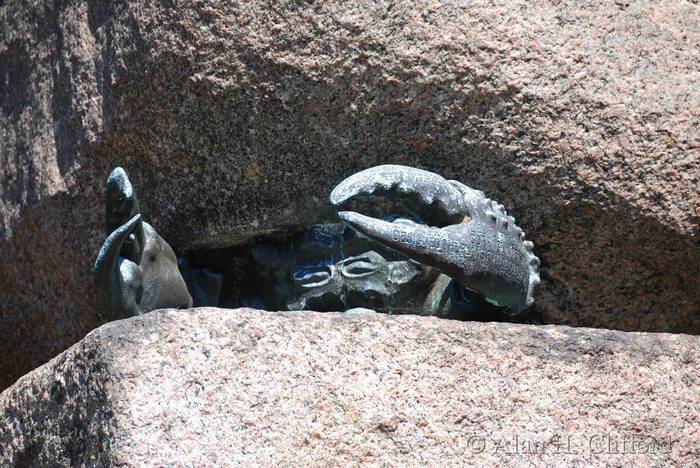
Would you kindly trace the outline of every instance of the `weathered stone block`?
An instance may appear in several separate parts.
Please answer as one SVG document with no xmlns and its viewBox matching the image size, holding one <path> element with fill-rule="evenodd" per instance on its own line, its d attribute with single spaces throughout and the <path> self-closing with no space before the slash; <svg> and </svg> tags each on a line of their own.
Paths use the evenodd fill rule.
<svg viewBox="0 0 700 468">
<path fill-rule="evenodd" d="M 46 365 L 30 373 L 0 395 L 0 465 L 89 466 L 175 465 L 180 466 L 277 466 L 371 464 L 386 466 L 523 465 L 571 466 L 575 461 L 585 465 L 638 466 L 690 466 L 700 458 L 700 337 L 507 324 L 466 323 L 418 317 L 357 314 L 279 313 L 204 308 L 160 311 L 103 326 Z"/>
</svg>

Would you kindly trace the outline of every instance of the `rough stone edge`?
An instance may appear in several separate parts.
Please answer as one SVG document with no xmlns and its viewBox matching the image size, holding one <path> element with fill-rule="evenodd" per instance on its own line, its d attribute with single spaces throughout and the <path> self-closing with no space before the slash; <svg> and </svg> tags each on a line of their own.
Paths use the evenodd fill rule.
<svg viewBox="0 0 700 468">
<path fill-rule="evenodd" d="M 0 394 L 0 462 L 0 466 L 111 466 L 111 447 L 113 425 L 108 422 L 112 417 L 111 402 L 114 383 L 110 381 L 111 356 L 105 340 L 114 324 L 107 324 L 88 334 L 85 338 L 50 361 L 22 377 L 13 385 Z"/>
<path fill-rule="evenodd" d="M 112 466 L 119 457 L 113 451 L 112 442 L 119 427 L 112 410 L 123 395 L 121 382 L 112 380 L 120 368 L 119 357 L 112 351 L 134 340 L 136 335 L 150 333 L 166 324 L 177 321 L 180 314 L 195 314 L 204 317 L 212 313 L 237 315 L 242 327 L 262 314 L 273 320 L 301 320 L 309 314 L 350 323 L 360 321 L 367 323 L 377 322 L 382 326 L 399 325 L 400 329 L 418 323 L 426 328 L 459 335 L 459 341 L 500 339 L 506 342 L 513 340 L 524 353 L 534 355 L 544 361 L 553 359 L 573 363 L 580 361 L 583 354 L 604 359 L 618 353 L 624 353 L 642 360 L 668 355 L 677 356 L 682 362 L 700 343 L 700 336 L 680 334 L 636 332 L 551 325 L 541 326 L 529 324 L 466 322 L 408 315 L 322 313 L 309 311 L 275 312 L 246 309 L 195 308 L 182 310 L 170 309 L 155 311 L 139 317 L 111 322 L 91 332 L 82 340 L 47 363 L 24 376 L 0 395 L 0 466 Z"/>
</svg>

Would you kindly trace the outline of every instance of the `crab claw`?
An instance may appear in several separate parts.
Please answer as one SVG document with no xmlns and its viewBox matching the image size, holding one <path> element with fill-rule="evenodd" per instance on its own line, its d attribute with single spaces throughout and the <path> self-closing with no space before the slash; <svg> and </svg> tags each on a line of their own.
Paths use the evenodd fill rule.
<svg viewBox="0 0 700 468">
<path fill-rule="evenodd" d="M 159 236 L 155 229 L 143 220 L 138 210 L 138 203 L 131 183 L 125 170 L 118 167 L 111 172 L 107 182 L 106 211 L 106 232 L 108 236 L 98 254 L 94 267 L 95 283 L 104 306 L 115 318 L 124 318 L 142 314 L 156 309 L 169 307 L 184 308 L 191 307 L 192 301 L 185 283 L 178 269 L 176 256 L 165 240 Z"/>
<path fill-rule="evenodd" d="M 142 314 L 143 312 L 139 306 L 143 289 L 143 274 L 141 268 L 135 263 L 125 258 L 120 255 L 126 241 L 142 222 L 141 215 L 137 214 L 110 234 L 103 244 L 98 254 L 94 268 L 94 280 L 104 306 L 117 317 L 123 318 Z"/>
<path fill-rule="evenodd" d="M 511 313 L 516 313 L 532 305 L 534 289 L 539 282 L 539 260 L 534 256 L 532 243 L 524 240 L 523 232 L 506 213 L 503 206 L 489 199 L 481 192 L 454 181 L 448 181 L 434 173 L 401 166 L 379 166 L 354 175 L 339 184 L 331 195 L 331 203 L 338 204 L 357 196 L 399 192 L 403 196 L 410 194 L 414 200 L 424 201 L 422 211 L 431 206 L 440 213 L 432 219 L 460 219 L 457 223 L 439 227 L 399 222 L 387 222 L 357 213 L 345 211 L 339 212 L 340 218 L 358 232 L 417 261 L 437 268 L 466 288 L 481 294 L 490 302 L 503 307 Z M 447 200 L 439 200 L 439 196 L 447 196 Z M 459 193 L 459 200 L 453 195 Z"/>
<path fill-rule="evenodd" d="M 107 180 L 106 193 L 106 211 L 105 228 L 108 235 L 122 225 L 139 213 L 139 206 L 131 183 L 125 170 L 120 167 L 116 167 L 110 174 Z"/>
<path fill-rule="evenodd" d="M 381 165 L 357 173 L 347 178 L 335 187 L 330 196 L 330 200 L 333 205 L 339 206 L 350 200 L 358 197 L 375 196 L 383 196 L 403 203 L 406 209 L 431 225 L 444 226 L 461 222 L 467 213 L 467 207 L 463 195 L 457 187 L 448 182 L 439 175 L 428 171 L 397 165 Z"/>
</svg>

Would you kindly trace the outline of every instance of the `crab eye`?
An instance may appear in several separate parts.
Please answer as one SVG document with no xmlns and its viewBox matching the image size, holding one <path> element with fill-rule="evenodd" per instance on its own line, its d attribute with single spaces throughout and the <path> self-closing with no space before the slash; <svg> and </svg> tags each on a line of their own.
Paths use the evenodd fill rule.
<svg viewBox="0 0 700 468">
<path fill-rule="evenodd" d="M 357 277 L 366 276 L 371 274 L 377 271 L 378 267 L 372 264 L 373 263 L 357 260 L 343 266 L 342 271 L 344 276 L 351 277 Z"/>
<path fill-rule="evenodd" d="M 333 268 L 332 266 L 335 262 L 335 258 L 331 256 L 311 261 L 296 262 L 292 268 L 291 277 L 293 281 L 300 284 L 304 288 L 312 288 L 321 286 L 327 284 L 333 276 Z"/>
<path fill-rule="evenodd" d="M 302 287 L 307 289 L 319 287 L 328 284 L 333 276 L 332 271 L 329 270 L 325 271 L 321 271 L 307 275 L 302 282 Z"/>
<path fill-rule="evenodd" d="M 368 252 L 368 253 L 358 256 L 345 259 L 339 266 L 339 268 L 343 276 L 350 278 L 364 277 L 375 273 L 380 270 L 382 265 L 386 263 L 386 260 L 379 254 L 373 251 Z"/>
</svg>

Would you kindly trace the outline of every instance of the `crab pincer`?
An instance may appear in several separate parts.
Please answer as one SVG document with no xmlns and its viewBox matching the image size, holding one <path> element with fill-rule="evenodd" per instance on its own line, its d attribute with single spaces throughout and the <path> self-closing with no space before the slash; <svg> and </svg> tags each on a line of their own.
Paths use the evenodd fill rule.
<svg viewBox="0 0 700 468">
<path fill-rule="evenodd" d="M 331 204 L 341 206 L 357 198 L 375 196 L 383 196 L 403 203 L 406 210 L 422 219 L 428 225 L 385 221 L 350 211 L 339 211 L 339 217 L 347 224 L 361 234 L 401 253 L 414 260 L 436 268 L 459 283 L 462 287 L 482 295 L 487 301 L 504 308 L 509 314 L 516 314 L 533 304 L 533 292 L 539 283 L 539 259 L 534 255 L 532 242 L 525 240 L 525 235 L 512 216 L 508 216 L 503 206 L 485 196 L 483 192 L 472 189 L 456 181 L 449 181 L 437 174 L 424 170 L 398 165 L 382 165 L 365 170 L 348 177 L 335 187 L 330 196 Z"/>
</svg>

